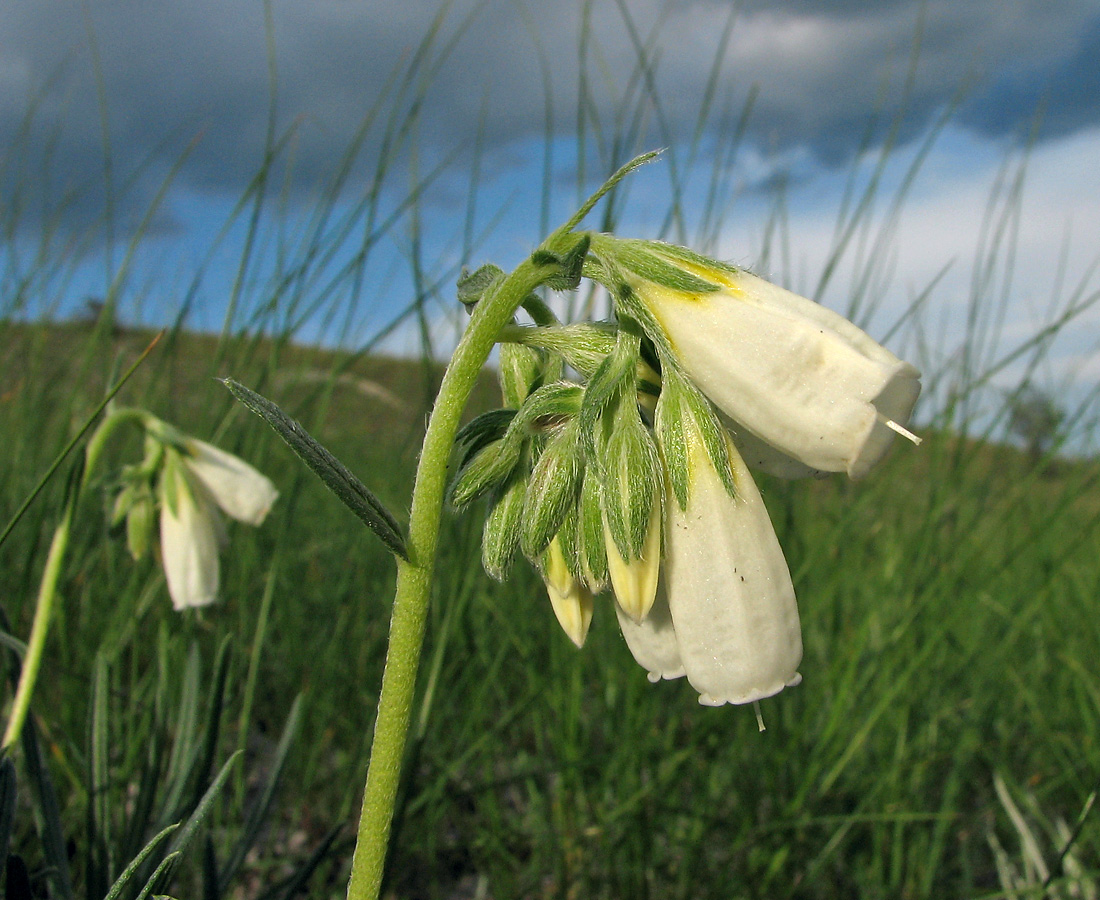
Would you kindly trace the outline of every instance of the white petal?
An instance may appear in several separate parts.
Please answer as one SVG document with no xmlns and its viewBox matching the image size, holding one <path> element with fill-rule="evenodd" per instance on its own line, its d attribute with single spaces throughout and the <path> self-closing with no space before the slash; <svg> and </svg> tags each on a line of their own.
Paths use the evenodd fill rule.
<svg viewBox="0 0 1100 900">
<path fill-rule="evenodd" d="M 718 416 L 729 432 L 738 451 L 750 469 L 763 472 L 776 477 L 786 479 L 797 479 L 807 477 L 820 477 L 827 473 L 810 467 L 777 449 L 720 412 Z"/>
<path fill-rule="evenodd" d="M 186 445 L 191 454 L 184 457 L 185 464 L 201 482 L 221 509 L 232 518 L 254 525 L 261 524 L 278 495 L 278 491 L 268 478 L 238 457 L 212 445 L 196 439 L 189 439 Z"/>
<path fill-rule="evenodd" d="M 208 605 L 216 600 L 219 583 L 219 568 L 216 511 L 203 496 L 196 497 L 177 468 L 166 472 L 164 477 L 175 478 L 175 509 L 162 497 L 160 519 L 160 528 L 162 559 L 169 591 L 175 610 Z"/>
<path fill-rule="evenodd" d="M 663 585 L 658 588 L 655 600 L 648 614 L 642 622 L 636 622 L 616 601 L 615 609 L 622 634 L 634 658 L 648 673 L 651 682 L 682 677 L 685 673 L 665 591 Z"/>
<path fill-rule="evenodd" d="M 746 467 L 732 444 L 728 443 L 738 498 L 730 498 L 697 438 L 691 448 L 692 479 L 688 509 L 683 512 L 672 498 L 668 504 L 664 581 L 679 648 L 689 681 L 700 693 L 701 704 L 748 703 L 772 695 L 801 680 L 796 669 L 803 655 L 798 614 L 789 571 L 762 500 Z"/>
<path fill-rule="evenodd" d="M 882 419 L 907 423 L 920 390 L 919 372 L 871 339 L 855 325 L 830 310 L 748 273 L 730 274 L 708 269 L 705 276 L 727 285 L 725 290 L 706 294 L 686 294 L 639 284 L 639 293 L 659 323 L 688 374 L 723 411 L 750 432 L 813 470 L 846 471 L 854 478 L 863 475 L 882 457 L 894 436 Z"/>
</svg>

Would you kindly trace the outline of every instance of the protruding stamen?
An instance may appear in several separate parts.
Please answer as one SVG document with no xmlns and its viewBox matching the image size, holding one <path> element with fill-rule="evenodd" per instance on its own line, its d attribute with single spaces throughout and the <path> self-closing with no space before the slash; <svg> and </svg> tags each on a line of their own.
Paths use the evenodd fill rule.
<svg viewBox="0 0 1100 900">
<path fill-rule="evenodd" d="M 759 701 L 754 701 L 753 704 L 757 722 L 759 732 L 763 732 L 766 730 L 760 706 Z"/>
<path fill-rule="evenodd" d="M 915 445 L 921 445 L 922 439 L 901 425 L 894 421 L 886 418 L 879 413 L 878 419 L 889 428 L 910 441 Z"/>
</svg>

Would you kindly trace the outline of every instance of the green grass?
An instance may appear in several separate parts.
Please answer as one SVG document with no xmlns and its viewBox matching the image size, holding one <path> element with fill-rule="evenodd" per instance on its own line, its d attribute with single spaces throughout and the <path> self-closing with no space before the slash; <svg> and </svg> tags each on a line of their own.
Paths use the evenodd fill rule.
<svg viewBox="0 0 1100 900">
<path fill-rule="evenodd" d="M 446 520 L 390 873 L 393 897 L 596 898 L 934 898 L 1003 896 L 990 830 L 1016 860 L 1023 856 L 994 784 L 996 776 L 1071 826 L 1100 778 L 1100 553 L 1100 463 L 1095 458 L 1029 457 L 966 412 L 998 362 L 984 358 L 1001 302 L 991 285 L 1012 266 L 1008 238 L 992 240 L 971 300 L 969 352 L 954 370 L 926 371 L 926 381 L 953 388 L 954 403 L 925 413 L 922 447 L 899 446 L 869 479 L 760 483 L 795 578 L 805 634 L 804 683 L 763 704 L 764 733 L 748 708 L 702 709 L 684 681 L 650 685 L 622 642 L 604 597 L 586 647 L 578 652 L 556 626 L 540 580 L 524 563 L 501 585 L 479 569 L 480 510 Z M 437 364 L 301 345 L 295 333 L 306 309 L 351 322 L 358 285 L 391 229 L 376 201 L 415 130 L 417 86 L 433 72 L 429 53 L 394 78 L 394 113 L 363 122 L 387 135 L 363 202 L 344 218 L 334 212 L 351 176 L 340 173 L 268 282 L 250 280 L 257 246 L 281 223 L 265 195 L 269 159 L 234 212 L 252 223 L 222 335 L 171 329 L 121 397 L 246 458 L 278 483 L 282 496 L 261 529 L 232 525 L 222 573 L 224 602 L 197 615 L 174 614 L 154 561 L 134 564 L 105 523 L 107 485 L 96 483 L 80 508 L 47 657 L 33 703 L 43 762 L 57 796 L 57 816 L 44 818 L 43 778 L 26 746 L 16 755 L 19 796 L 10 851 L 25 861 L 34 890 L 63 896 L 56 860 L 65 857 L 77 896 L 98 896 L 158 827 L 188 815 L 215 771 L 243 748 L 172 888 L 175 896 L 198 896 L 215 868 L 223 875 L 211 895 L 259 897 L 321 853 L 308 881 L 310 897 L 343 896 L 380 677 L 395 570 L 388 553 L 216 379 L 227 375 L 275 400 L 314 433 L 403 519 L 424 421 L 442 369 Z M 67 262 L 47 237 L 0 299 L 13 318 L 0 321 L 0 519 L 6 522 L 117 377 L 152 335 L 107 326 L 128 290 L 126 261 L 119 264 L 101 323 L 55 323 L 46 314 Z M 0 602 L 15 638 L 26 639 L 45 552 L 59 512 L 64 478 L 53 479 L 0 549 Z M 636 142 L 642 111 L 660 104 L 640 45 L 637 85 L 612 122 L 598 123 L 586 94 L 578 101 L 578 170 L 593 147 L 608 174 Z M 854 175 L 830 272 L 849 260 L 880 187 L 877 174 L 863 193 Z M 1035 372 L 1054 335 L 1097 299 L 1086 285 L 1018 348 Z M 730 158 L 716 161 L 695 242 L 705 250 L 733 197 Z M 659 232 L 692 243 L 687 187 L 676 179 Z M 1100 860 L 1100 826 L 1094 813 L 1077 834 L 1074 853 L 1095 879 Z M 410 255 L 419 285 L 408 315 L 427 321 L 431 271 L 414 236 Z M 257 831 L 248 817 L 285 758 L 285 769 Z M 775 233 L 763 255 L 782 256 L 783 197 L 776 197 Z M 490 408 L 497 396 L 488 372 L 470 410 Z M 301 715 L 283 758 L 279 742 L 299 696 Z M 683 173 L 701 151 L 698 141 L 673 153 Z M 1018 191 L 989 228 L 994 235 L 1011 222 Z M 605 206 L 600 228 L 614 229 L 622 197 Z M 350 267 L 338 250 L 366 233 Z M 116 459 L 132 462 L 139 445 L 120 441 Z M 886 206 L 902 207 L 916 169 Z M 882 297 L 859 295 L 852 305 L 874 310 Z M 1052 869 L 1062 844 L 1052 838 L 1045 850 Z M 412 220 L 421 214 L 414 188 L 405 207 Z M 905 326 L 924 336 L 918 309 Z M 704 100 L 697 135 L 713 114 Z"/>
<path fill-rule="evenodd" d="M 1032 788 L 1042 806 L 1071 821 L 1100 773 L 1100 679 L 1095 673 L 1100 495 L 1098 462 L 1053 460 L 1037 467 L 1015 449 L 930 429 L 920 450 L 902 445 L 867 482 L 762 483 L 801 597 L 806 647 L 803 685 L 764 704 L 765 733 L 747 709 L 704 710 L 683 681 L 650 686 L 626 651 L 604 599 L 587 646 L 578 653 L 557 628 L 537 577 L 523 565 L 506 585 L 492 583 L 478 568 L 479 514 L 448 519 L 423 674 L 426 696 L 392 865 L 397 896 L 446 896 L 483 878 L 492 896 L 815 897 L 930 897 L 976 895 L 998 889 L 986 832 L 998 816 L 993 773 Z M 64 823 L 79 844 L 87 802 L 85 733 L 96 653 L 105 658 L 112 737 L 106 761 L 111 834 L 125 829 L 126 801 L 159 705 L 172 709 L 192 647 L 198 649 L 204 685 L 218 645 L 229 638 L 228 689 L 218 760 L 244 742 L 246 773 L 264 770 L 295 695 L 304 691 L 303 721 L 260 857 L 249 864 L 254 885 L 312 849 L 330 828 L 354 820 L 384 643 L 394 569 L 386 553 L 262 425 L 230 405 L 216 381 L 216 340 L 180 333 L 127 389 L 138 399 L 160 392 L 174 402 L 160 411 L 203 437 L 229 419 L 224 442 L 275 478 L 284 495 L 262 529 L 235 527 L 224 563 L 224 602 L 198 617 L 173 614 L 152 563 L 132 565 L 121 541 L 108 538 L 99 501 L 85 503 L 64 584 L 65 601 L 35 704 L 59 787 Z M 346 380 L 324 387 L 292 374 L 339 369 L 339 353 L 287 346 L 268 390 L 400 510 L 424 409 L 391 406 Z M 4 432 L 16 436 L 3 509 L 8 511 L 101 388 L 74 375 L 87 334 L 72 326 L 8 326 L 4 384 L 27 381 L 3 400 Z M 6 544 L 1 575 L 14 635 L 25 634 L 45 536 L 52 525 L 46 498 Z M 426 371 L 416 362 L 363 358 L 342 371 L 394 392 L 407 391 Z M 246 668 L 264 591 L 273 593 L 247 736 L 239 733 Z M 215 833 L 222 841 L 238 827 L 251 773 L 224 796 Z M 349 847 L 345 837 L 317 878 L 316 892 L 338 894 Z M 133 356 L 146 334 L 111 337 L 99 356 Z M 1098 826 L 1087 821 L 1077 848 L 1086 861 L 1098 858 Z M 227 373 L 273 350 L 256 344 L 223 361 Z M 23 829 L 18 850 L 34 859 L 34 839 Z"/>
</svg>

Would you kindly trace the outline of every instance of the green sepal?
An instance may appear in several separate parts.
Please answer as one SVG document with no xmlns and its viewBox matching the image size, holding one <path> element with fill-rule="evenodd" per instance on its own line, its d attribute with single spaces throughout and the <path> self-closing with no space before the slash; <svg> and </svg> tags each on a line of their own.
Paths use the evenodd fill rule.
<svg viewBox="0 0 1100 900">
<path fill-rule="evenodd" d="M 559 529 L 568 511 L 576 502 L 583 470 L 583 462 L 576 419 L 551 436 L 533 470 L 527 488 L 523 512 L 521 544 L 524 553 L 529 559 L 537 560 Z"/>
<path fill-rule="evenodd" d="M 643 279 L 661 287 L 685 293 L 708 293 L 721 290 L 721 286 L 698 277 L 671 263 L 656 250 L 653 241 L 613 239 L 603 238 L 596 248 L 606 262 L 609 256 L 615 263 Z"/>
<path fill-rule="evenodd" d="M 126 525 L 127 545 L 133 560 L 143 559 L 148 552 L 151 544 L 156 519 L 154 499 L 150 491 L 146 490 L 138 494 L 130 505 L 126 518 Z"/>
<path fill-rule="evenodd" d="M 639 336 L 620 330 L 617 335 L 615 348 L 598 367 L 586 386 L 579 416 L 581 436 L 588 456 L 601 464 L 603 439 L 598 427 L 618 400 L 627 392 L 633 398 L 636 378 Z"/>
<path fill-rule="evenodd" d="M 179 507 L 179 501 L 178 490 L 184 479 L 180 457 L 176 451 L 172 450 L 165 454 L 164 461 L 160 473 L 159 485 L 161 503 L 165 505 L 172 515 L 178 517 Z"/>
<path fill-rule="evenodd" d="M 457 296 L 459 301 L 469 309 L 476 305 L 488 291 L 495 289 L 497 285 L 506 278 L 506 273 L 497 266 L 490 264 L 485 264 L 471 272 L 464 268 L 457 282 Z"/>
<path fill-rule="evenodd" d="M 582 478 L 581 490 L 577 505 L 577 556 L 579 567 L 592 592 L 597 593 L 604 589 L 609 578 L 602 509 L 600 478 L 596 469 L 588 465 Z"/>
<path fill-rule="evenodd" d="M 698 437 L 702 442 L 713 465 L 730 497 L 736 498 L 737 490 L 733 475 L 729 453 L 727 432 L 710 403 L 691 383 L 686 380 L 682 382 L 684 404 L 695 426 Z"/>
<path fill-rule="evenodd" d="M 591 244 L 591 235 L 587 233 L 572 236 L 575 240 L 565 252 L 555 252 L 545 249 L 535 251 L 530 258 L 535 265 L 555 265 L 560 269 L 560 273 L 547 278 L 544 283 L 554 290 L 574 290 L 578 287 L 583 273 L 584 263 Z"/>
<path fill-rule="evenodd" d="M 555 536 L 561 549 L 568 568 L 574 578 L 587 584 L 587 580 L 579 564 L 579 522 L 577 502 L 575 500 L 567 509 L 560 526 Z"/>
<path fill-rule="evenodd" d="M 450 502 L 457 509 L 461 510 L 487 492 L 502 485 L 514 472 L 523 454 L 524 444 L 522 440 L 510 440 L 506 438 L 485 445 L 462 467 L 450 490 Z"/>
<path fill-rule="evenodd" d="M 544 431 L 555 429 L 578 413 L 583 395 L 582 386 L 569 382 L 556 382 L 537 389 L 531 394 L 518 411 L 510 411 L 510 423 L 499 440 L 481 442 L 476 452 L 466 452 L 460 471 L 451 489 L 451 502 L 457 508 L 462 508 L 489 490 L 501 486 L 512 473 L 522 457 L 527 442 Z M 478 441 L 499 424 L 488 413 L 483 415 L 477 428 L 472 428 L 477 418 L 462 433 L 465 440 Z"/>
<path fill-rule="evenodd" d="M 706 268 L 711 268 L 728 275 L 736 275 L 741 274 L 743 270 L 727 263 L 702 255 L 688 248 L 677 245 L 656 241 L 648 243 L 651 251 L 673 261 L 680 261 Z"/>
<path fill-rule="evenodd" d="M 503 581 L 509 572 L 519 548 L 521 527 L 527 482 L 516 474 L 495 496 L 490 505 L 483 528 L 482 555 L 482 565 L 486 572 L 496 580 Z"/>
</svg>

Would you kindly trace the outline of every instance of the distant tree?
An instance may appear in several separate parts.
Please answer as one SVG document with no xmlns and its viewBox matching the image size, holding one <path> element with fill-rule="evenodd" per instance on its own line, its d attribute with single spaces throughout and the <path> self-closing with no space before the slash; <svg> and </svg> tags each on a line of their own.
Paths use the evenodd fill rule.
<svg viewBox="0 0 1100 900">
<path fill-rule="evenodd" d="M 1047 392 L 1028 384 L 1008 397 L 1010 418 L 1008 431 L 1023 441 L 1029 457 L 1036 462 L 1053 447 L 1061 426 L 1066 416 L 1065 412 Z"/>
</svg>

